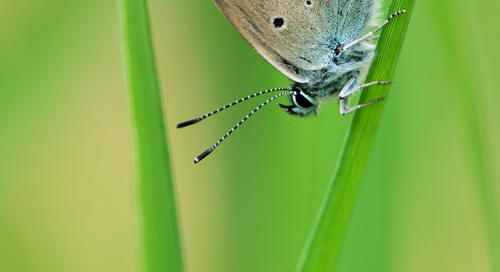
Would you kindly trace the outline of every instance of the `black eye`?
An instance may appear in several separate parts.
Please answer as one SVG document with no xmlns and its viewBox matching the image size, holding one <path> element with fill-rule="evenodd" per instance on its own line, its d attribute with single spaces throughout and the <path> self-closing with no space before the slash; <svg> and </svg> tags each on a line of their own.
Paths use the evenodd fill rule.
<svg viewBox="0 0 500 272">
<path fill-rule="evenodd" d="M 294 96 L 294 101 L 296 104 L 298 106 L 302 108 L 309 108 L 313 106 L 313 105 L 305 95 L 301 92 Z"/>
<path fill-rule="evenodd" d="M 308 0 L 306 2 L 306 3 L 307 6 L 311 6 L 312 5 L 312 1 Z"/>
</svg>

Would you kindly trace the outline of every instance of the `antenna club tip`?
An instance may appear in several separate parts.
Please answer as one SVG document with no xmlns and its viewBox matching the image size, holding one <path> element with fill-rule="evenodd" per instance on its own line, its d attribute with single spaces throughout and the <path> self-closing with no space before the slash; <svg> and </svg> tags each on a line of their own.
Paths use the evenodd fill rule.
<svg viewBox="0 0 500 272">
<path fill-rule="evenodd" d="M 196 164 L 198 163 L 210 154 L 215 148 L 215 147 L 211 146 L 213 147 L 211 147 L 203 152 L 194 159 L 194 163 Z"/>
<path fill-rule="evenodd" d="M 196 123 L 200 121 L 200 119 L 190 119 L 190 120 L 183 122 L 177 124 L 177 128 L 182 128 Z"/>
</svg>

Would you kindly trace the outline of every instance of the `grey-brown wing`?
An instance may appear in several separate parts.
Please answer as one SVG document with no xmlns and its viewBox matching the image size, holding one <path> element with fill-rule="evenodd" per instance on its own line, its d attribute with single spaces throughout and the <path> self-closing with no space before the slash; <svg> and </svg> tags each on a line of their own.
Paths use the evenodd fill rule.
<svg viewBox="0 0 500 272">
<path fill-rule="evenodd" d="M 212 0 L 228 20 L 244 39 L 263 57 L 272 65 L 295 82 L 309 82 L 312 71 L 325 68 L 331 64 L 334 51 L 333 46 L 340 41 L 352 40 L 359 36 L 365 26 L 371 10 L 373 0 L 270 0 L 264 1 L 250 0 Z"/>
</svg>

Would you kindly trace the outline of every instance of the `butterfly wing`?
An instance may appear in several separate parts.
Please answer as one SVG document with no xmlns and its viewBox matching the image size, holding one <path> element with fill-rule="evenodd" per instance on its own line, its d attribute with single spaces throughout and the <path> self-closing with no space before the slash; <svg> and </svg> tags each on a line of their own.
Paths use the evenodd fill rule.
<svg viewBox="0 0 500 272">
<path fill-rule="evenodd" d="M 273 66 L 292 80 L 301 83 L 309 82 L 313 71 L 327 68 L 332 62 L 334 55 L 335 46 L 339 44 L 345 44 L 359 37 L 369 21 L 374 5 L 374 0 L 265 0 L 261 1 L 253 0 L 212 0 L 228 20 L 244 39 L 263 57 Z"/>
</svg>

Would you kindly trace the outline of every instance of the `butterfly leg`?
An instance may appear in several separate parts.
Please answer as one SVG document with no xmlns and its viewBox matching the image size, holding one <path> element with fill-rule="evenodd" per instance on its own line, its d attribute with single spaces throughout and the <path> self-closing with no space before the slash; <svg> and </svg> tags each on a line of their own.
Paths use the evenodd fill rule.
<svg viewBox="0 0 500 272">
<path fill-rule="evenodd" d="M 347 98 L 340 100 L 340 111 L 342 115 L 345 115 L 351 113 L 360 108 L 363 107 L 373 104 L 380 101 L 384 100 L 386 98 L 380 98 L 369 102 L 364 104 L 360 104 L 355 106 L 351 108 L 349 108 L 349 99 Z"/>
<path fill-rule="evenodd" d="M 387 18 L 382 24 L 372 31 L 368 33 L 362 37 L 356 40 L 355 40 L 348 44 L 343 47 L 342 50 L 345 51 L 345 50 L 353 45 L 373 37 L 373 34 L 378 31 L 386 25 L 395 17 L 401 14 L 406 12 L 407 11 L 403 9 L 403 10 L 398 11 Z"/>
<path fill-rule="evenodd" d="M 373 36 L 366 39 L 366 41 L 378 40 L 380 37 L 380 35 L 375 35 L 377 36 Z"/>
<path fill-rule="evenodd" d="M 363 84 L 358 87 L 359 89 L 367 87 L 374 85 L 380 85 L 391 84 L 393 83 L 392 79 L 391 81 L 376 81 L 368 83 Z"/>
<path fill-rule="evenodd" d="M 383 84 L 390 84 L 394 81 L 376 81 L 360 85 L 354 88 L 351 88 L 356 79 L 357 78 L 351 78 L 343 88 L 339 94 L 340 108 L 340 114 L 345 115 L 351 113 L 358 109 L 375 103 L 385 99 L 383 98 L 377 99 L 364 104 L 357 105 L 351 108 L 349 106 L 349 97 L 351 96 L 360 89 L 363 88 L 374 85 Z"/>
</svg>

